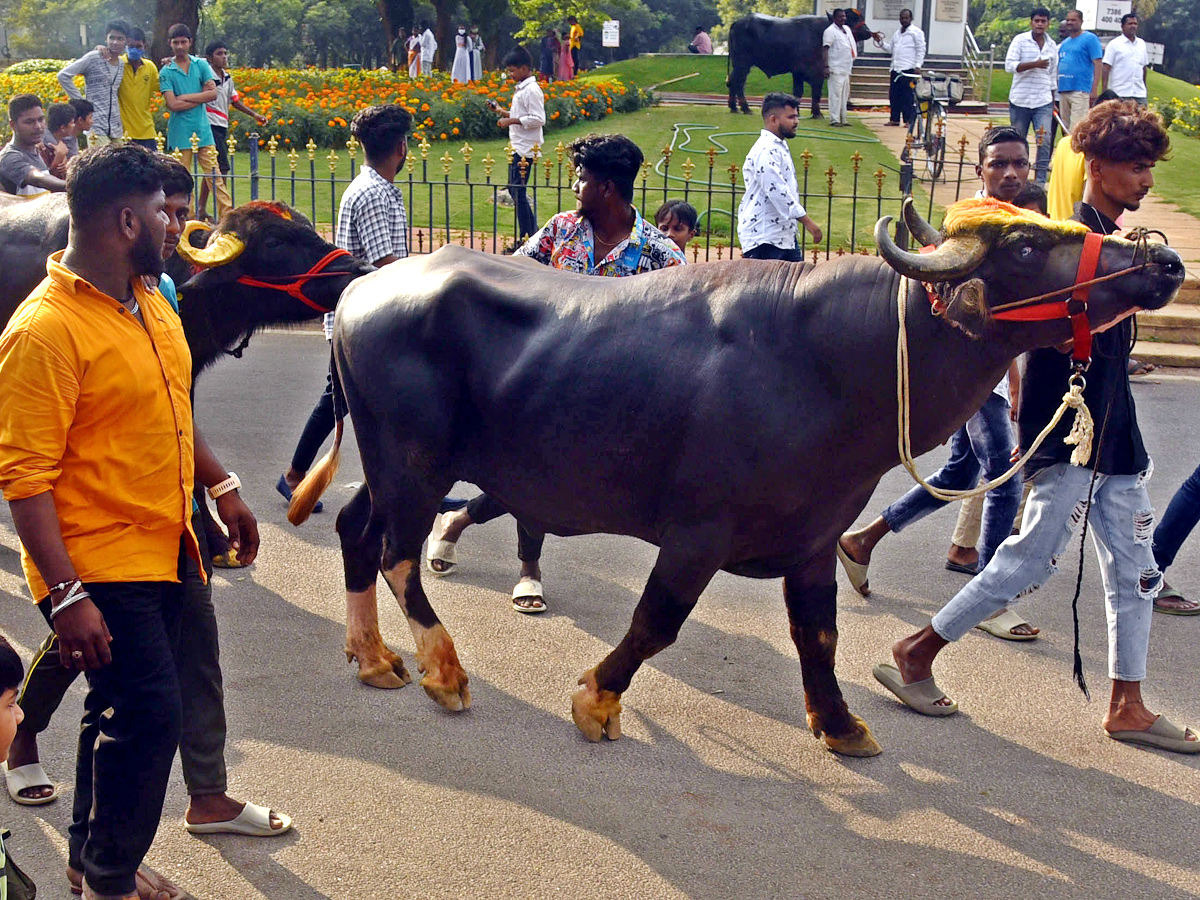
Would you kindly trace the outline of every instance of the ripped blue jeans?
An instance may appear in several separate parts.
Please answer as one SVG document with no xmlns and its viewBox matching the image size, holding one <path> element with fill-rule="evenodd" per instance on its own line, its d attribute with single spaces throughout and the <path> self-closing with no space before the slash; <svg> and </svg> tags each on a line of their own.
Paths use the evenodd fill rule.
<svg viewBox="0 0 1200 900">
<path fill-rule="evenodd" d="M 1144 681 L 1154 598 L 1161 587 L 1162 577 L 1155 563 L 1151 547 L 1154 517 L 1146 486 L 1152 467 L 1139 475 L 1097 475 L 1088 525 L 1100 564 L 1105 595 L 1109 642 L 1109 678 L 1123 681 Z M 1006 539 L 987 566 L 932 618 L 933 629 L 948 642 L 958 640 L 979 623 L 1038 588 L 1056 571 L 1059 559 L 1082 524 L 1092 470 L 1063 463 L 1046 468 L 1034 476 L 1019 535 Z"/>
</svg>

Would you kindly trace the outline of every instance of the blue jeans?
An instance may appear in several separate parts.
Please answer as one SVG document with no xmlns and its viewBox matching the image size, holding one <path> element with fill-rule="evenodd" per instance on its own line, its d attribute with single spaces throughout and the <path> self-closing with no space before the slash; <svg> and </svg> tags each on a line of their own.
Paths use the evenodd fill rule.
<svg viewBox="0 0 1200 900">
<path fill-rule="evenodd" d="M 1031 123 L 1035 134 L 1029 138 L 1031 143 L 1037 144 L 1035 170 L 1037 183 L 1044 185 L 1048 177 L 1052 146 L 1053 102 L 1036 108 L 1017 106 L 1009 103 L 1010 123 L 1021 135 L 1027 136 Z"/>
<path fill-rule="evenodd" d="M 1008 470 L 1014 444 L 1008 404 L 994 392 L 975 415 L 951 438 L 950 457 L 946 464 L 926 480 L 934 487 L 953 490 L 966 490 L 976 486 L 981 470 L 989 481 Z M 983 508 L 981 537 L 978 548 L 980 570 L 986 565 L 998 547 L 1009 536 L 1020 502 L 1022 485 L 1015 477 L 987 493 Z M 895 533 L 948 503 L 932 497 L 921 485 L 916 485 L 882 512 L 882 517 Z"/>
<path fill-rule="evenodd" d="M 1101 568 L 1106 603 L 1109 643 L 1109 677 L 1115 680 L 1142 681 L 1145 677 L 1153 603 L 1163 581 L 1150 548 L 1154 517 L 1146 486 L 1150 471 L 1137 475 L 1097 475 L 1088 524 Z M 1006 539 L 989 564 L 932 618 L 933 631 L 948 641 L 956 641 L 981 622 L 1037 588 L 1056 571 L 1058 560 L 1083 520 L 1092 470 L 1063 463 L 1048 467 L 1034 477 L 1019 535 Z"/>
<path fill-rule="evenodd" d="M 1200 465 L 1180 487 L 1172 498 L 1153 536 L 1153 552 L 1156 563 L 1160 569 L 1165 570 L 1172 564 L 1182 544 L 1200 520 Z"/>
</svg>

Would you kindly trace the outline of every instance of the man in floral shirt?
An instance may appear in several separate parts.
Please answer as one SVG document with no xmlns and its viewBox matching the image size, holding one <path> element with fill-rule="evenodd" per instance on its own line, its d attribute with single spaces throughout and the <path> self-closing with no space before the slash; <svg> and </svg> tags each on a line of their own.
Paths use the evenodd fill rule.
<svg viewBox="0 0 1200 900">
<path fill-rule="evenodd" d="M 683 255 L 673 241 L 644 219 L 632 204 L 634 183 L 644 157 L 637 145 L 623 135 L 593 135 L 573 141 L 569 149 L 577 172 L 573 188 L 577 201 L 577 211 L 560 213 L 552 218 L 516 252 L 555 268 L 585 274 L 620 277 L 686 263 Z"/>
<path fill-rule="evenodd" d="M 622 277 L 687 263 L 677 244 L 642 216 L 632 204 L 635 180 L 645 157 L 635 143 L 623 135 L 592 135 L 575 140 L 569 148 L 577 176 L 573 186 L 578 209 L 555 215 L 515 253 L 551 267 L 580 274 Z M 455 543 L 470 524 L 483 523 L 506 513 L 506 509 L 486 494 L 481 494 L 460 511 L 444 514 L 429 541 L 426 561 L 435 575 L 446 575 L 455 566 Z M 522 563 L 520 577 L 512 596 L 512 606 L 521 613 L 538 613 L 546 610 L 541 582 L 540 557 L 544 536 L 528 532 L 518 522 L 518 555 Z"/>
</svg>

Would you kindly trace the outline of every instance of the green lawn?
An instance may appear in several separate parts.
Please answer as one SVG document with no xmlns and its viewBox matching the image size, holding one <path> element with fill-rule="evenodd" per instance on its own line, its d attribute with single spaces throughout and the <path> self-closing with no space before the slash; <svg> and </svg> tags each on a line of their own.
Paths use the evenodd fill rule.
<svg viewBox="0 0 1200 900">
<path fill-rule="evenodd" d="M 624 133 L 637 143 L 653 164 L 644 191 L 640 181 L 634 203 L 650 215 L 665 198 L 687 198 L 700 212 L 713 244 L 730 242 L 730 213 L 743 193 L 739 166 L 759 133 L 757 117 L 733 116 L 723 107 L 659 107 L 607 118 L 598 124 L 598 130 Z M 895 214 L 896 199 L 878 200 L 874 172 L 881 167 L 885 173 L 883 197 L 898 198 L 897 159 L 859 124 L 840 130 L 802 118 L 800 134 L 791 142 L 804 204 L 826 233 L 829 249 L 873 246 L 871 231 L 880 211 Z M 454 231 L 491 232 L 494 214 L 500 234 L 512 234 L 513 211 L 492 204 L 492 188 L 486 185 L 482 159 L 489 152 L 496 161 L 502 159 L 504 140 L 475 143 L 470 170 L 473 191 L 465 185 L 460 145 L 434 144 L 425 167 L 427 183 L 421 183 L 422 164 L 419 147 L 409 146 L 416 163 L 411 186 L 405 172 L 396 181 L 403 187 L 411 224 L 428 240 L 430 225 L 444 240 L 447 205 L 450 225 Z M 315 193 L 315 220 L 325 224 L 333 220 L 328 150 L 321 150 L 313 163 L 317 176 L 314 190 L 307 154 L 302 154 L 295 184 L 296 206 L 311 215 Z M 548 185 L 541 165 L 536 176 L 537 216 L 541 222 L 557 211 L 575 208 L 565 164 L 560 179 L 557 159 L 550 147 L 553 171 Z M 274 192 L 269 177 L 270 159 L 264 152 L 260 158 L 260 196 L 292 201 L 292 184 L 288 162 L 281 153 L 277 158 Z M 342 149 L 336 163 L 334 196 L 339 197 L 350 177 L 348 154 Z M 591 129 L 584 125 L 552 133 L 551 143 L 567 142 Z M 857 204 L 839 195 L 853 192 L 853 154 L 860 153 Z M 503 187 L 507 169 L 498 162 L 492 172 L 492 184 Z M 236 202 L 248 200 L 248 185 L 242 180 L 236 185 Z M 736 196 L 730 197 L 729 166 L 738 169 Z M 710 197 L 707 149 L 716 149 Z M 673 147 L 665 182 L 661 148 Z M 449 176 L 443 175 L 441 157 L 448 149 L 452 157 Z M 247 154 L 237 153 L 235 170 L 246 172 Z M 811 152 L 806 191 L 802 153 Z M 832 199 L 826 173 L 832 166 L 835 172 Z M 690 182 L 684 181 L 685 161 L 694 165 Z"/>
<path fill-rule="evenodd" d="M 690 55 L 684 56 L 642 56 L 617 62 L 591 71 L 581 77 L 600 79 L 616 76 L 625 81 L 653 90 L 655 85 L 660 85 L 663 91 L 691 93 L 727 94 L 727 56 Z M 768 79 L 759 69 L 753 68 L 748 76 L 745 91 L 746 96 L 760 96 L 770 90 L 791 92 L 793 87 L 791 74 L 787 74 Z M 672 79 L 681 79 L 669 84 L 661 84 Z"/>
<path fill-rule="evenodd" d="M 1200 97 L 1200 88 L 1187 82 L 1152 71 L 1148 75 L 1147 86 L 1148 94 L 1151 99 L 1157 98 L 1163 100 L 1178 98 L 1184 101 Z M 1012 79 L 1012 75 L 1003 70 L 1003 61 L 999 60 L 993 74 L 992 85 L 992 102 L 1007 102 Z"/>
</svg>

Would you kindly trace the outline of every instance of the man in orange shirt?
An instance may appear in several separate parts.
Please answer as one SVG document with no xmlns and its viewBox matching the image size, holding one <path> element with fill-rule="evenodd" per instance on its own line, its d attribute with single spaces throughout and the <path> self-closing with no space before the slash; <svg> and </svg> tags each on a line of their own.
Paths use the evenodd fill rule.
<svg viewBox="0 0 1200 900">
<path fill-rule="evenodd" d="M 147 287 L 142 276 L 162 274 L 161 249 L 169 229 L 179 229 L 166 213 L 160 168 L 151 153 L 133 144 L 113 144 L 82 155 L 66 182 L 71 224 L 68 248 L 47 261 L 48 277 L 18 309 L 0 336 L 0 482 L 22 544 L 22 564 L 31 592 L 58 635 L 62 663 L 86 672 L 89 684 L 78 754 L 73 819 L 69 832 L 68 869 L 81 874 L 84 897 L 136 900 L 136 872 L 155 835 L 181 726 L 181 699 L 172 646 L 177 641 L 183 572 L 201 559 L 190 517 L 195 462 L 190 398 L 191 362 L 179 318 L 161 293 Z M 242 517 L 235 475 L 210 487 L 223 520 L 236 523 L 230 538 L 252 557 L 257 543 L 252 520 Z"/>
</svg>

